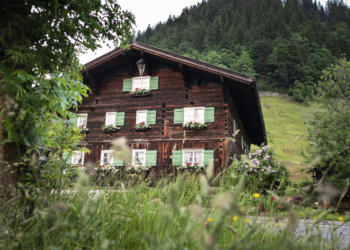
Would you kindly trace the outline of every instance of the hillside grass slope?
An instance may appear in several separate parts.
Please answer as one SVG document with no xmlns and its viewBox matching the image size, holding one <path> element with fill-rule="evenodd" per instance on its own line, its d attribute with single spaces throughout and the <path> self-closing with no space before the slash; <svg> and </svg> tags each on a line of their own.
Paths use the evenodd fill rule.
<svg viewBox="0 0 350 250">
<path fill-rule="evenodd" d="M 268 144 L 275 149 L 277 160 L 286 164 L 291 173 L 293 182 L 299 182 L 305 179 L 311 180 L 311 174 L 307 174 L 306 171 L 311 167 L 304 164 L 305 158 L 300 154 L 304 150 L 305 152 L 310 143 L 307 138 L 307 125 L 305 122 L 312 117 L 312 113 L 319 110 L 318 104 L 314 102 L 310 102 L 310 107 L 304 107 L 294 101 L 289 97 L 261 96 L 260 97 L 266 129 Z M 299 171 L 303 169 L 305 170 L 303 172 Z M 252 147 L 253 150 L 256 147 Z"/>
</svg>

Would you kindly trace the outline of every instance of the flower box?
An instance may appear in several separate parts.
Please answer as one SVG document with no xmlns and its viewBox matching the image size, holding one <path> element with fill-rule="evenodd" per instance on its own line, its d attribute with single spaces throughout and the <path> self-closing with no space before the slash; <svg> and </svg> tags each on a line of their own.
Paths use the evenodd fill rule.
<svg viewBox="0 0 350 250">
<path fill-rule="evenodd" d="M 132 97 L 143 97 L 150 96 L 150 93 L 144 93 L 140 94 L 142 93 L 138 93 L 136 94 L 131 94 Z"/>
<path fill-rule="evenodd" d="M 120 127 L 118 127 L 111 125 L 107 126 L 105 125 L 100 128 L 106 133 L 112 133 L 116 132 L 120 130 Z"/>
<path fill-rule="evenodd" d="M 151 129 L 150 127 L 148 128 L 134 128 L 135 131 L 147 131 Z"/>
<path fill-rule="evenodd" d="M 184 127 L 184 129 L 189 130 L 202 130 L 207 128 L 205 127 Z"/>
<path fill-rule="evenodd" d="M 142 97 L 149 96 L 150 94 L 150 90 L 136 88 L 134 91 L 130 91 L 131 96 L 136 97 Z"/>
<path fill-rule="evenodd" d="M 89 129 L 82 126 L 79 126 L 79 128 L 81 132 L 81 134 L 87 134 L 89 131 Z"/>
<path fill-rule="evenodd" d="M 205 123 L 195 122 L 188 122 L 183 125 L 184 129 L 189 130 L 201 130 L 207 128 L 207 125 Z"/>
<path fill-rule="evenodd" d="M 151 126 L 147 124 L 144 123 L 146 122 L 142 122 L 138 124 L 135 124 L 137 123 L 132 124 L 133 129 L 136 131 L 146 131 L 152 128 L 151 127 Z"/>
</svg>

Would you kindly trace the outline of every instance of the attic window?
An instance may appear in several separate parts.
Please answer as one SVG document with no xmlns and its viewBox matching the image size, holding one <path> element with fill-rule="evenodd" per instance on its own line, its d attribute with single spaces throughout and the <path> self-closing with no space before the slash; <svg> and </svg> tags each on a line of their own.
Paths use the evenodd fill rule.
<svg viewBox="0 0 350 250">
<path fill-rule="evenodd" d="M 143 77 L 136 77 L 132 78 L 132 91 L 135 91 L 137 89 L 144 89 L 149 90 L 150 88 L 150 76 L 147 76 Z"/>
<path fill-rule="evenodd" d="M 136 62 L 136 63 L 140 76 L 143 76 L 143 74 L 145 70 L 145 66 L 146 66 L 143 59 L 141 57 L 141 59 Z"/>
</svg>

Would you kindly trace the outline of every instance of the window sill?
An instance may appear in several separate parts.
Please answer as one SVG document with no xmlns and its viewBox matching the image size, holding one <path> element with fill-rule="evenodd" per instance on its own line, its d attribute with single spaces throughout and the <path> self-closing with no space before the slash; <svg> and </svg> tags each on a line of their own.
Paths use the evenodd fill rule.
<svg viewBox="0 0 350 250">
<path fill-rule="evenodd" d="M 115 133 L 119 131 L 121 129 L 113 129 L 111 130 L 103 130 L 105 134 L 106 133 Z"/>
<path fill-rule="evenodd" d="M 146 97 L 152 95 L 149 93 L 134 93 L 136 94 L 131 94 L 132 97 Z"/>
<path fill-rule="evenodd" d="M 185 130 L 202 130 L 208 128 L 206 127 L 184 127 Z"/>
<path fill-rule="evenodd" d="M 152 129 L 150 128 L 134 128 L 134 131 L 146 131 Z"/>
</svg>

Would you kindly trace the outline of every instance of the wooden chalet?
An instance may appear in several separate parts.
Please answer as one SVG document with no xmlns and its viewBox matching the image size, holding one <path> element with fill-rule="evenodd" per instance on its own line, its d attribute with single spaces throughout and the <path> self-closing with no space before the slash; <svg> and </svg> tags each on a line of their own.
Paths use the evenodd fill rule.
<svg viewBox="0 0 350 250">
<path fill-rule="evenodd" d="M 82 154 L 72 158 L 72 163 L 97 162 L 101 164 L 111 164 L 117 167 L 129 167 L 126 165 L 145 165 L 156 169 L 159 177 L 159 171 L 170 172 L 173 166 L 192 165 L 208 165 L 210 161 L 214 159 L 215 172 L 225 168 L 228 163 L 227 159 L 234 156 L 249 153 L 251 143 L 258 145 L 267 142 L 263 117 L 255 78 L 236 72 L 196 60 L 138 42 L 131 42 L 129 50 L 118 48 L 86 64 L 82 72 L 84 82 L 92 91 L 78 107 L 78 118 L 72 118 L 73 123 L 89 129 L 83 142 L 84 146 L 90 150 L 90 154 Z M 133 153 L 129 163 L 119 159 L 114 159 L 109 149 L 113 140 L 124 136 Z M 204 124 L 201 128 L 184 128 L 190 122 Z M 152 128 L 137 129 L 133 128 L 133 124 L 138 124 L 143 122 Z M 115 131 L 105 131 L 100 128 L 105 125 L 117 126 Z M 235 142 L 228 140 L 239 129 Z M 147 89 L 145 93 L 136 93 L 138 89 Z M 186 132 L 186 139 L 184 142 L 184 132 Z"/>
</svg>

